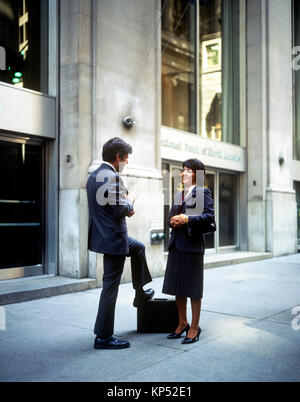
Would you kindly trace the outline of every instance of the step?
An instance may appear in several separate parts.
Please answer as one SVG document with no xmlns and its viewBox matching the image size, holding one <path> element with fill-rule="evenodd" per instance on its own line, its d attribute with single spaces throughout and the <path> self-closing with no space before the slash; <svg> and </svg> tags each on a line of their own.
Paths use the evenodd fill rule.
<svg viewBox="0 0 300 402">
<path fill-rule="evenodd" d="M 95 288 L 97 284 L 95 279 L 86 278 L 84 279 L 76 279 L 59 276 L 43 276 L 41 277 L 21 278 L 21 279 L 1 281 L 0 284 L 0 305 L 4 305 L 18 303 L 55 296 L 87 290 Z"/>
<path fill-rule="evenodd" d="M 221 267 L 234 264 L 239 264 L 249 262 L 259 261 L 261 260 L 273 258 L 272 253 L 264 252 L 265 253 L 255 252 L 249 252 L 238 251 L 234 252 L 227 252 L 216 254 L 210 255 L 205 253 L 204 262 L 204 268 L 207 269 Z"/>
</svg>

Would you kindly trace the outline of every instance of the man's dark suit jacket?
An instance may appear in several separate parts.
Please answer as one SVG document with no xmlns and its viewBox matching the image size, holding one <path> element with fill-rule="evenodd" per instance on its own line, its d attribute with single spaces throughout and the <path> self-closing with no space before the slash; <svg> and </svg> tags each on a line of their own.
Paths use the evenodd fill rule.
<svg viewBox="0 0 300 402">
<path fill-rule="evenodd" d="M 133 204 L 126 196 L 126 189 L 120 176 L 108 165 L 103 163 L 99 168 L 90 175 L 86 185 L 89 209 L 89 223 L 88 246 L 89 250 L 97 253 L 115 255 L 127 255 L 129 252 L 127 228 L 125 217 L 129 215 L 133 210 Z"/>
<path fill-rule="evenodd" d="M 169 249 L 173 245 L 175 245 L 177 249 L 182 252 L 196 252 L 205 253 L 205 239 L 201 227 L 205 221 L 214 222 L 214 204 L 210 190 L 206 188 L 197 188 L 197 191 L 204 191 L 204 207 L 201 214 L 193 214 L 193 203 L 191 199 L 196 199 L 196 186 L 190 196 L 180 204 L 180 199 L 182 196 L 182 192 L 177 194 L 169 215 L 169 225 L 172 229 L 169 245 Z M 186 213 L 189 210 L 189 223 L 177 228 L 172 228 L 170 221 L 173 216 Z M 186 202 L 189 197 L 190 199 L 187 206 Z"/>
</svg>

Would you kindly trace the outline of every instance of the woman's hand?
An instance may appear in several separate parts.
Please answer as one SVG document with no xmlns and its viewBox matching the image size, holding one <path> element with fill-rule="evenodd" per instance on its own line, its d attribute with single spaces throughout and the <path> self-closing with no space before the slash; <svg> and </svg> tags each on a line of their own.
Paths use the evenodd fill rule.
<svg viewBox="0 0 300 402">
<path fill-rule="evenodd" d="M 172 217 L 170 221 L 170 224 L 174 227 L 179 227 L 183 225 L 188 223 L 188 219 L 189 219 L 187 215 L 181 214 L 182 215 L 177 215 Z"/>
</svg>

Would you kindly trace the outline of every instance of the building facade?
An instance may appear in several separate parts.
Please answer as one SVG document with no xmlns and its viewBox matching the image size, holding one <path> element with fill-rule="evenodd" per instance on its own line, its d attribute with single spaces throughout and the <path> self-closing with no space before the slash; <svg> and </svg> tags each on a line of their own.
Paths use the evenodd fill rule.
<svg viewBox="0 0 300 402">
<path fill-rule="evenodd" d="M 132 145 L 134 151 L 123 174 L 128 188 L 140 193 L 134 217 L 128 220 L 129 234 L 144 243 L 153 276 L 163 276 L 169 233 L 166 223 L 170 203 L 176 187 L 175 177 L 187 158 L 199 158 L 206 166 L 206 184 L 214 195 L 218 232 L 207 237 L 207 254 L 241 251 L 270 252 L 275 256 L 297 252 L 300 224 L 299 77 L 298 58 L 300 42 L 298 25 L 300 9 L 296 1 L 284 0 L 0 0 L 0 45 L 1 49 L 0 94 L 0 156 L 1 176 L 4 181 L 0 191 L 0 241 L 1 247 L 0 280 L 35 275 L 59 275 L 77 278 L 95 277 L 101 285 L 102 269 L 102 256 L 87 251 L 88 210 L 85 186 L 88 174 L 100 165 L 102 145 L 110 138 L 120 136 Z M 122 122 L 129 115 L 136 122 L 132 128 L 126 128 Z M 130 266 L 127 260 L 123 277 L 124 282 L 130 279 Z"/>
</svg>

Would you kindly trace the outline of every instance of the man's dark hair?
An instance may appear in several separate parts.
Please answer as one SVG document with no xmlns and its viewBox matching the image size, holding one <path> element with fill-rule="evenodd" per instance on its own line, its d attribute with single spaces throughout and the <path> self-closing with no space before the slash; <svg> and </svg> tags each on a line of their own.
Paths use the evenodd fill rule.
<svg viewBox="0 0 300 402">
<path fill-rule="evenodd" d="M 183 162 L 183 167 L 187 167 L 188 169 L 192 169 L 195 174 L 196 174 L 196 171 L 201 170 L 203 170 L 205 175 L 205 166 L 202 162 L 197 159 L 190 159 Z"/>
<path fill-rule="evenodd" d="M 112 163 L 116 161 L 117 155 L 118 153 L 121 159 L 122 159 L 127 155 L 132 153 L 132 147 L 123 140 L 121 138 L 115 137 L 104 144 L 102 153 L 102 157 L 103 161 Z"/>
</svg>

